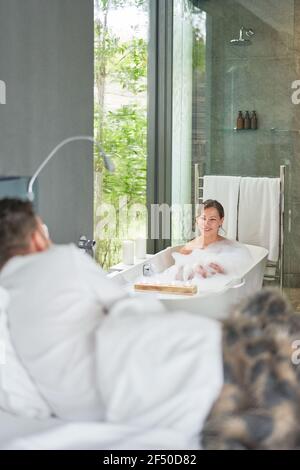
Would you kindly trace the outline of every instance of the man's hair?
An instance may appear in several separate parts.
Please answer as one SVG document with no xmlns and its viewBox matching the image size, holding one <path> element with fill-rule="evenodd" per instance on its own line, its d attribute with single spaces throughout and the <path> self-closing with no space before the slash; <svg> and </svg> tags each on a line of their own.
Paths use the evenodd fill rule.
<svg viewBox="0 0 300 470">
<path fill-rule="evenodd" d="M 12 198 L 0 199 L 0 270 L 8 260 L 15 255 L 24 253 L 28 248 L 30 235 L 37 229 L 37 219 L 31 202 Z"/>
</svg>

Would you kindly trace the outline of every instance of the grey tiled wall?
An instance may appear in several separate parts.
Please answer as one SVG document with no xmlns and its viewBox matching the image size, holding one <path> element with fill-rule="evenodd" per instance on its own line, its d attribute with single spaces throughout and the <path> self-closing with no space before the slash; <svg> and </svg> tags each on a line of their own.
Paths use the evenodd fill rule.
<svg viewBox="0 0 300 470">
<path fill-rule="evenodd" d="M 287 284 L 300 287 L 300 106 L 292 103 L 291 96 L 293 91 L 291 85 L 294 80 L 300 79 L 300 0 L 291 1 L 267 0 L 225 0 L 212 0 L 208 2 L 200 2 L 207 13 L 206 76 L 202 81 L 204 85 L 202 109 L 205 108 L 205 136 L 200 139 L 204 153 L 197 153 L 195 146 L 193 159 L 194 163 L 205 162 L 205 173 L 253 176 L 279 176 L 279 167 L 283 164 L 287 166 L 285 270 Z M 234 131 L 238 110 L 256 110 L 259 121 L 258 131 Z M 232 46 L 230 40 L 239 36 L 239 30 L 242 25 L 255 31 L 251 46 Z M 288 218 L 289 210 L 291 215 L 291 233 L 288 233 Z M 201 106 L 200 102 L 194 113 L 194 122 Z"/>
</svg>

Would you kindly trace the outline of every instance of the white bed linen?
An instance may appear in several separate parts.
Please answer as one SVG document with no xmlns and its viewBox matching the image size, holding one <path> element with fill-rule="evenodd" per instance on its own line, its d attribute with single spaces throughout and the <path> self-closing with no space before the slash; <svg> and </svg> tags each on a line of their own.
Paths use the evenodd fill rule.
<svg viewBox="0 0 300 470">
<path fill-rule="evenodd" d="M 19 438 L 23 438 L 37 433 L 57 427 L 61 422 L 58 418 L 37 419 L 31 418 L 18 416 L 14 414 L 4 411 L 0 409 L 0 447 L 11 441 Z"/>
<path fill-rule="evenodd" d="M 220 326 L 212 320 L 191 315 L 183 312 L 167 313 L 157 301 L 149 298 L 142 313 L 142 300 L 135 298 L 120 302 L 105 320 L 97 333 L 98 386 L 106 407 L 105 422 L 68 422 L 55 419 L 39 420 L 24 419 L 4 413 L 0 413 L 0 448 L 5 449 L 91 449 L 100 450 L 119 449 L 200 449 L 200 436 L 202 425 L 222 385 L 222 360 L 220 334 Z"/>
<path fill-rule="evenodd" d="M 213 320 L 183 312 L 165 312 L 161 304 L 150 298 L 138 299 L 134 298 L 121 301 L 115 305 L 97 332 L 97 374 L 98 386 L 104 405 L 106 421 L 134 426 L 147 430 L 152 428 L 173 430 L 184 435 L 188 441 L 199 440 L 203 424 L 223 385 L 223 375 L 221 333 L 220 324 Z"/>
<path fill-rule="evenodd" d="M 0 407 L 8 412 L 21 416 L 33 418 L 50 418 L 51 414 L 51 409 L 40 394 L 31 378 L 18 357 L 12 343 L 8 325 L 7 311 L 7 307 L 9 303 L 9 295 L 0 285 L 0 345 L 1 349 L 0 368 Z"/>
<path fill-rule="evenodd" d="M 145 450 L 168 449 L 198 449 L 199 442 L 188 441 L 186 437 L 181 434 L 169 429 L 160 429 L 154 428 L 142 431 L 136 427 L 109 423 L 81 422 L 72 422 L 66 423 L 56 419 L 37 420 L 18 417 L 0 410 L 0 450 L 7 450 L 124 450 L 122 449 L 132 450 L 145 449 Z"/>
<path fill-rule="evenodd" d="M 0 448 L 5 449 L 176 449 L 196 449 L 200 447 L 200 434 L 203 423 L 222 385 L 221 329 L 218 323 L 210 319 L 194 316 L 184 312 L 167 313 L 159 302 L 149 297 L 146 303 L 139 298 L 127 299 L 116 304 L 97 331 L 97 371 L 96 376 L 99 391 L 105 406 L 105 418 L 100 422 L 69 422 L 56 419 L 35 420 L 13 416 L 6 413 L 0 414 Z"/>
</svg>

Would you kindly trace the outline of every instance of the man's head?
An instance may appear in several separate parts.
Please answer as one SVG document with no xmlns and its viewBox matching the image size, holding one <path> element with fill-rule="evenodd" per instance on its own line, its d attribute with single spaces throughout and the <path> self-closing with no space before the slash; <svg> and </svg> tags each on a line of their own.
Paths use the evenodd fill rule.
<svg viewBox="0 0 300 470">
<path fill-rule="evenodd" d="M 0 200 L 0 270 L 8 260 L 14 256 L 30 254 L 40 252 L 46 250 L 50 245 L 50 240 L 46 237 L 41 220 L 35 213 L 32 205 L 29 201 L 25 201 L 18 199 L 5 198 Z"/>
</svg>

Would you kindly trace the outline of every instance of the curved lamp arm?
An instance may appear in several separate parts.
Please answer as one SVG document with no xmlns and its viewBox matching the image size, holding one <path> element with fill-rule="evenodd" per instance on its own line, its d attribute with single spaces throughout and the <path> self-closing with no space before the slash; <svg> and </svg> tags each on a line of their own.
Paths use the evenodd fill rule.
<svg viewBox="0 0 300 470">
<path fill-rule="evenodd" d="M 56 153 L 59 149 L 68 143 L 75 141 L 81 140 L 85 140 L 90 141 L 94 143 L 98 149 L 100 154 L 103 159 L 105 167 L 109 172 L 113 172 L 115 169 L 114 165 L 110 158 L 106 155 L 99 143 L 91 136 L 84 135 L 82 136 L 75 136 L 67 138 L 61 142 L 55 147 L 38 168 L 34 174 L 31 178 L 28 184 L 27 194 L 30 201 L 34 201 L 34 197 L 33 186 L 35 181 L 43 169 L 48 163 Z"/>
</svg>

